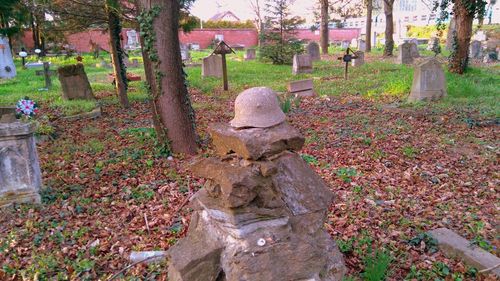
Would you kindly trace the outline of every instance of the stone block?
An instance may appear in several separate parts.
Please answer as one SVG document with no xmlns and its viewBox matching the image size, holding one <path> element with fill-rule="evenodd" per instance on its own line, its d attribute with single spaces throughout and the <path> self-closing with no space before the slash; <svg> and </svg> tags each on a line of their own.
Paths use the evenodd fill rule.
<svg viewBox="0 0 500 281">
<path fill-rule="evenodd" d="M 413 58 L 417 58 L 420 57 L 419 53 L 418 46 L 417 44 L 412 42 L 411 44 L 410 42 L 410 51 L 411 55 Z"/>
<path fill-rule="evenodd" d="M 74 65 L 69 65 L 58 68 L 58 72 L 59 78 L 61 84 L 62 92 L 62 98 L 66 100 L 80 99 L 91 100 L 95 99 L 92 92 L 92 89 L 87 76 L 85 72 L 83 64 L 79 63 Z"/>
<path fill-rule="evenodd" d="M 469 57 L 474 59 L 478 59 L 482 58 L 482 45 L 480 41 L 475 40 L 470 43 Z"/>
<path fill-rule="evenodd" d="M 254 60 L 256 57 L 256 50 L 254 49 L 246 49 L 246 53 L 244 55 L 244 59 L 247 60 Z"/>
<path fill-rule="evenodd" d="M 312 73 L 313 70 L 312 65 L 312 60 L 310 55 L 308 54 L 295 54 L 293 58 L 292 74 L 297 75 L 297 74 L 306 73 Z"/>
<path fill-rule="evenodd" d="M 16 68 L 13 59 L 8 38 L 3 36 L 4 35 L 0 35 L 0 78 L 6 79 L 10 79 L 16 77 Z"/>
<path fill-rule="evenodd" d="M 284 122 L 270 128 L 256 128 L 242 129 L 238 130 L 226 124 L 218 123 L 209 126 L 209 132 L 212 138 L 212 141 L 216 151 L 220 155 L 225 155 L 234 152 L 245 159 L 256 160 L 274 155 L 287 150 L 297 151 L 301 149 L 304 143 L 304 138 L 297 129 L 293 128 L 288 123 Z"/>
<path fill-rule="evenodd" d="M 500 264 L 500 258 L 476 246 L 471 245 L 471 242 L 449 229 L 445 228 L 439 228 L 429 232 L 429 234 L 437 240 L 439 249 L 449 258 L 458 258 L 462 260 L 467 264 L 481 270 L 494 267 Z M 491 272 L 500 278 L 500 268 L 496 268 Z"/>
<path fill-rule="evenodd" d="M 311 55 L 310 56 L 312 61 L 317 61 L 321 60 L 320 49 L 320 48 L 317 42 L 311 42 L 306 46 L 307 54 Z"/>
<path fill-rule="evenodd" d="M 213 55 L 213 54 L 209 56 L 202 59 L 202 77 L 216 77 L 220 78 L 223 76 L 222 67 L 222 57 L 219 55 Z"/>
<path fill-rule="evenodd" d="M 409 101 L 436 100 L 442 98 L 446 96 L 446 82 L 444 72 L 442 68 L 441 64 L 437 59 L 433 57 L 426 60 L 417 65 L 415 68 L 412 87 L 411 92 L 409 97 Z"/>
<path fill-rule="evenodd" d="M 364 52 L 362 51 L 358 51 L 354 52 L 354 54 L 356 57 L 356 58 L 352 60 L 351 65 L 354 67 L 358 67 L 364 64 Z"/>
<path fill-rule="evenodd" d="M 307 79 L 303 80 L 293 81 L 288 84 L 288 92 L 292 94 L 296 97 L 311 97 L 315 96 L 315 94 L 313 88 L 313 79 Z"/>
<path fill-rule="evenodd" d="M 34 131 L 34 125 L 20 122 L 15 122 L 11 123 L 0 123 L 0 207 L 6 206 L 15 203 L 31 202 L 40 203 L 40 198 L 39 191 L 42 184 L 41 174 L 38 157 L 35 144 Z"/>
<path fill-rule="evenodd" d="M 358 42 L 358 50 L 362 52 L 365 52 L 366 50 L 366 44 L 365 40 L 359 39 Z"/>
</svg>

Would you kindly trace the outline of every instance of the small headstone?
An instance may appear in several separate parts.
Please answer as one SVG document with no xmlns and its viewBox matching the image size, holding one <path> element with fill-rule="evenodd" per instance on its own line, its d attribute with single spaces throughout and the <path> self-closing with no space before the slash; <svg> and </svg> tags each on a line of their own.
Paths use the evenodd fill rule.
<svg viewBox="0 0 500 281">
<path fill-rule="evenodd" d="M 358 48 L 358 40 L 357 38 L 353 38 L 350 43 L 350 47 L 353 48 Z"/>
<path fill-rule="evenodd" d="M 350 46 L 350 42 L 349 41 L 345 41 L 345 40 L 341 42 L 341 47 L 342 49 L 346 49 Z"/>
<path fill-rule="evenodd" d="M 313 79 L 307 79 L 303 80 L 293 81 L 288 84 L 288 92 L 296 97 L 313 97 L 317 94 L 314 93 L 313 86 Z"/>
<path fill-rule="evenodd" d="M 480 30 L 476 32 L 472 38 L 472 40 L 476 40 L 482 42 L 487 40 L 487 36 L 484 31 Z"/>
<path fill-rule="evenodd" d="M 244 55 L 244 59 L 247 60 L 254 60 L 256 57 L 256 49 L 250 48 L 252 49 L 246 49 L 246 53 Z"/>
<path fill-rule="evenodd" d="M 191 60 L 190 52 L 189 50 L 189 46 L 184 44 L 181 44 L 180 47 L 181 53 L 181 57 L 182 61 L 187 61 Z"/>
<path fill-rule="evenodd" d="M 94 99 L 91 87 L 86 74 L 84 68 L 83 64 L 77 64 L 73 65 L 69 65 L 58 68 L 59 79 L 61 84 L 62 91 L 62 95 L 63 99 L 69 100 L 78 99 L 85 99 L 89 100 Z"/>
<path fill-rule="evenodd" d="M 129 49 L 136 49 L 140 47 L 138 36 L 138 33 L 134 30 L 128 30 L 126 33 L 127 37 L 127 41 L 126 48 Z"/>
<path fill-rule="evenodd" d="M 399 64 L 412 64 L 413 62 L 413 57 L 411 52 L 412 44 L 410 43 L 404 42 L 406 43 L 401 44 L 398 49 L 398 56 L 397 60 Z"/>
<path fill-rule="evenodd" d="M 351 63 L 352 66 L 356 67 L 360 66 L 364 64 L 364 52 L 360 51 L 355 51 L 354 54 L 356 58 L 353 59 Z"/>
<path fill-rule="evenodd" d="M 202 77 L 219 77 L 219 78 L 223 76 L 222 65 L 222 56 L 213 54 L 209 56 L 202 59 Z"/>
<path fill-rule="evenodd" d="M 482 270 L 492 268 L 491 272 L 498 277 L 500 277 L 500 269 L 498 266 L 500 263 L 500 258 L 484 250 L 477 246 L 471 246 L 471 242 L 451 230 L 446 228 L 439 228 L 428 232 L 432 237 L 437 240 L 439 249 L 443 252 L 446 257 L 451 258 L 458 258 L 464 261 L 468 266 Z"/>
<path fill-rule="evenodd" d="M 364 52 L 366 51 L 366 44 L 365 40 L 359 39 L 358 42 L 358 50 Z"/>
<path fill-rule="evenodd" d="M 292 74 L 297 75 L 297 74 L 306 73 L 312 73 L 313 70 L 312 65 L 312 60 L 310 55 L 308 54 L 295 54 L 293 58 Z"/>
<path fill-rule="evenodd" d="M 414 73 L 413 82 L 411 92 L 409 97 L 409 101 L 436 100 L 442 98 L 446 96 L 446 82 L 444 72 L 440 62 L 436 58 L 432 57 L 424 61 L 416 66 Z"/>
<path fill-rule="evenodd" d="M 9 41 L 7 37 L 4 37 L 0 35 L 0 78 L 9 79 L 14 78 L 16 75 L 16 68 L 13 59 L 9 44 Z"/>
<path fill-rule="evenodd" d="M 470 43 L 470 48 L 469 57 L 473 59 L 478 59 L 482 58 L 482 45 L 480 41 L 475 40 Z"/>
<path fill-rule="evenodd" d="M 411 50 L 410 48 L 411 55 L 413 58 L 417 58 L 421 56 L 419 54 L 418 45 L 416 43 L 412 42 L 410 44 Z"/>
<path fill-rule="evenodd" d="M 313 61 L 317 61 L 321 60 L 320 49 L 320 48 L 317 42 L 309 42 L 306 48 L 307 52 L 307 54 L 309 54 L 312 60 Z"/>
<path fill-rule="evenodd" d="M 42 184 L 41 174 L 34 136 L 35 124 L 16 121 L 9 123 L 0 123 L 0 208 L 15 203 L 24 203 L 28 202 L 35 203 L 40 203 L 40 198 L 39 191 Z"/>
</svg>

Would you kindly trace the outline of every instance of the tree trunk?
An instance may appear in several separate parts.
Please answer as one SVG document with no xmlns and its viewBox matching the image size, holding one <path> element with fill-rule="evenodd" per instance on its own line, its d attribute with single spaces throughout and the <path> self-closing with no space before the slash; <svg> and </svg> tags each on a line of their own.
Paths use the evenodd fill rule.
<svg viewBox="0 0 500 281">
<path fill-rule="evenodd" d="M 323 54 L 328 54 L 329 36 L 329 27 L 328 22 L 329 24 L 328 5 L 328 0 L 321 0 L 321 27 L 320 25 L 321 31 L 321 37 L 320 42 L 322 53 Z"/>
<path fill-rule="evenodd" d="M 122 31 L 121 26 L 120 19 L 116 9 L 118 6 L 117 0 L 108 0 L 106 6 L 108 18 L 108 24 L 110 39 L 110 50 L 112 61 L 115 80 L 115 87 L 120 103 L 123 108 L 129 108 L 130 104 L 128 99 L 127 92 L 128 86 L 126 74 L 126 67 L 124 63 L 124 53 L 121 45 L 121 41 L 120 36 Z"/>
<path fill-rule="evenodd" d="M 385 35 L 385 41 L 384 56 L 392 56 L 393 54 L 394 42 L 393 35 L 394 31 L 393 16 L 393 6 L 394 0 L 384 0 L 384 11 L 386 20 Z"/>
<path fill-rule="evenodd" d="M 456 1 L 453 8 L 454 17 L 456 22 L 456 31 L 455 46 L 452 46 L 450 58 L 449 69 L 450 72 L 459 74 L 463 74 L 468 64 L 469 46 L 472 33 L 472 25 L 474 17 L 474 13 L 468 12 L 466 4 L 464 1 Z"/>
<path fill-rule="evenodd" d="M 170 149 L 175 153 L 196 154 L 197 148 L 194 111 L 191 104 L 185 81 L 185 74 L 182 68 L 179 39 L 178 37 L 180 4 L 178 0 L 138 0 L 139 7 L 141 14 L 139 21 L 141 28 L 141 39 L 143 54 L 147 59 L 145 63 L 145 68 L 147 80 L 152 97 L 153 117 L 159 141 L 168 144 Z"/>
<path fill-rule="evenodd" d="M 369 52 L 371 51 L 371 47 L 372 37 L 371 39 L 372 21 L 373 3 L 372 1 L 374 0 L 366 0 L 366 7 L 367 11 L 366 22 L 366 38 L 365 43 L 366 48 L 365 52 Z"/>
</svg>

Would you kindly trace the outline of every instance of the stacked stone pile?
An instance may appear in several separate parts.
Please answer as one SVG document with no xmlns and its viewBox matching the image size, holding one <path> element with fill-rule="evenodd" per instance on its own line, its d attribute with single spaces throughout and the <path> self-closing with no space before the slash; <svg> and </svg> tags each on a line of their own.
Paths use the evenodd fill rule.
<svg viewBox="0 0 500 281">
<path fill-rule="evenodd" d="M 285 121 L 285 116 L 279 107 L 276 95 L 270 88 L 251 88 L 240 94 L 235 102 L 236 116 L 230 124 L 213 124 L 209 128 L 218 157 L 204 158 L 191 165 L 194 175 L 207 179 L 205 186 L 194 197 L 191 203 L 194 211 L 187 235 L 168 251 L 169 261 L 169 280 L 175 281 L 210 280 L 318 280 L 341 280 L 345 270 L 342 257 L 335 243 L 323 227 L 333 195 L 327 185 L 302 159 L 298 153 L 304 143 L 304 137 Z"/>
</svg>

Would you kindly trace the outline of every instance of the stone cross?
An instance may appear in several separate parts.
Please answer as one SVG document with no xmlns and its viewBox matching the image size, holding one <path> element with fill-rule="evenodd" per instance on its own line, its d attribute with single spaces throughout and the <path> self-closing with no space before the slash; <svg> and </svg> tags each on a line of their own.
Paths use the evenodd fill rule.
<svg viewBox="0 0 500 281">
<path fill-rule="evenodd" d="M 34 136 L 35 124 L 16 121 L 9 123 L 0 123 L 0 207 L 8 206 L 14 203 L 23 203 L 27 202 L 40 203 L 40 198 L 39 191 L 42 185 L 41 174 Z"/>
<path fill-rule="evenodd" d="M 306 48 L 308 54 L 311 56 L 311 60 L 313 61 L 317 61 L 321 60 L 320 49 L 320 48 L 317 42 L 309 42 Z"/>
<path fill-rule="evenodd" d="M 49 62 L 43 62 L 43 70 L 38 70 L 34 73 L 38 76 L 44 76 L 45 82 L 45 88 L 39 89 L 42 90 L 48 90 L 50 89 L 52 85 L 51 80 L 51 76 L 55 75 L 54 71 L 50 70 L 50 66 Z"/>
<path fill-rule="evenodd" d="M 412 64 L 413 62 L 414 57 L 412 56 L 411 49 L 411 43 L 405 42 L 399 46 L 398 51 L 398 56 L 397 60 L 399 64 Z"/>
<path fill-rule="evenodd" d="M 193 212 L 187 235 L 167 251 L 169 281 L 202 280 L 295 280 L 341 281 L 346 270 L 342 256 L 335 242 L 323 227 L 333 195 L 330 189 L 302 158 L 298 152 L 304 144 L 304 138 L 298 130 L 284 121 L 271 127 L 261 128 L 234 128 L 227 124 L 213 124 L 208 127 L 218 157 L 201 158 L 190 167 L 194 175 L 207 179 L 205 186 L 196 193 L 191 201 Z"/>
<path fill-rule="evenodd" d="M 306 73 L 312 73 L 313 70 L 312 65 L 312 60 L 310 55 L 308 54 L 295 54 L 293 58 L 292 74 L 297 75 L 297 74 Z"/>
<path fill-rule="evenodd" d="M 344 74 L 344 79 L 347 80 L 348 80 L 348 68 L 349 64 L 352 60 L 357 58 L 355 51 L 354 53 L 349 47 L 348 49 L 347 47 L 346 52 L 342 57 L 339 57 L 337 58 L 345 63 Z"/>
<path fill-rule="evenodd" d="M 411 92 L 409 97 L 409 101 L 416 101 L 435 100 L 440 99 L 446 96 L 446 82 L 444 72 L 440 62 L 434 57 L 432 57 L 422 62 L 415 67 L 412 87 Z"/>
</svg>

